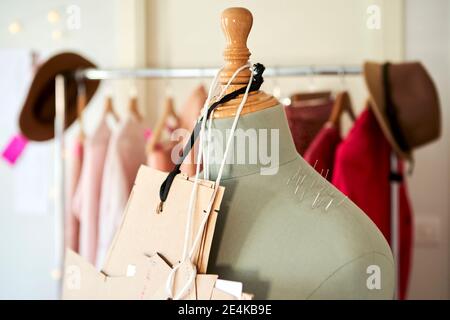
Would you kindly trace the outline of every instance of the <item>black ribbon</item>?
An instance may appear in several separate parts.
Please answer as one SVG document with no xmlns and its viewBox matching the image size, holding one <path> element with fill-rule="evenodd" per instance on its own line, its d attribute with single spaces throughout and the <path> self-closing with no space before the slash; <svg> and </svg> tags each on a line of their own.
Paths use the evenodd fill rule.
<svg viewBox="0 0 450 320">
<path fill-rule="evenodd" d="M 386 109 L 386 114 L 391 131 L 395 140 L 399 146 L 402 151 L 409 152 L 410 148 L 403 134 L 402 129 L 399 123 L 396 111 L 396 109 L 392 100 L 390 84 L 388 71 L 389 71 L 390 63 L 385 63 L 382 70 L 383 74 L 383 78 L 384 94 Z"/>
<path fill-rule="evenodd" d="M 190 138 L 178 160 L 177 160 L 175 168 L 170 172 L 160 188 L 160 197 L 161 203 L 157 209 L 159 213 L 162 211 L 162 205 L 166 200 L 174 179 L 181 172 L 180 169 L 181 165 L 186 157 L 192 149 L 199 135 L 201 128 L 203 117 L 199 119 L 192 132 Z M 240 95 L 246 92 L 247 87 L 245 86 L 234 91 L 224 96 L 218 101 L 212 104 L 208 109 L 206 119 L 208 119 L 213 111 L 219 106 L 238 97 Z M 264 80 L 263 75 L 265 68 L 262 64 L 257 63 L 253 67 L 253 77 L 249 92 L 253 92 L 259 90 Z"/>
<path fill-rule="evenodd" d="M 403 174 L 398 172 L 390 172 L 389 175 L 389 181 L 397 182 L 399 183 L 403 182 L 404 178 Z"/>
</svg>

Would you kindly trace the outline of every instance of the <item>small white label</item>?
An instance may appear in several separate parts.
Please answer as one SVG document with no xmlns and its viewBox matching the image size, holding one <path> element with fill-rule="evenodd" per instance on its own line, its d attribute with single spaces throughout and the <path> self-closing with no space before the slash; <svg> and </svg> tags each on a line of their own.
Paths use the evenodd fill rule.
<svg viewBox="0 0 450 320">
<path fill-rule="evenodd" d="M 136 273 L 136 266 L 134 265 L 128 265 L 126 275 L 128 277 L 134 277 Z"/>
</svg>

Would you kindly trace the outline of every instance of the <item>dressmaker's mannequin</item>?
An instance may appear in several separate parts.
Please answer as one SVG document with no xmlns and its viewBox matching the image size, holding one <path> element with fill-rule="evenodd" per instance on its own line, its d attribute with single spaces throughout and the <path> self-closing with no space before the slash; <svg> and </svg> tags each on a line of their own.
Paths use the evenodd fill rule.
<svg viewBox="0 0 450 320">
<path fill-rule="evenodd" d="M 266 141 L 270 145 L 267 151 L 257 151 L 272 158 L 273 175 L 268 170 L 269 164 L 262 161 L 259 154 L 257 164 L 249 164 L 249 139 L 245 149 L 236 150 L 239 144 L 235 141 L 235 155 L 245 156 L 246 164 L 227 164 L 221 183 L 226 189 L 215 231 L 208 272 L 217 273 L 222 277 L 244 282 L 247 291 L 255 294 L 257 299 L 392 299 L 394 291 L 394 269 L 391 251 L 382 234 L 365 214 L 324 179 L 297 154 L 287 124 L 282 106 L 272 97 L 261 91 L 250 96 L 237 126 L 252 136 L 250 129 L 256 129 L 257 142 Z M 252 15 L 247 9 L 232 8 L 223 12 L 222 21 L 229 45 L 225 51 L 227 67 L 222 74 L 222 83 L 226 82 L 235 69 L 246 63 L 250 54 L 245 44 L 252 24 Z M 217 138 L 231 127 L 240 97 L 219 108 L 214 114 L 213 135 Z M 247 83 L 249 74 L 244 74 L 234 81 L 234 89 Z M 210 166 L 210 179 L 215 180 L 219 164 L 213 162 Z M 381 281 L 378 289 L 377 277 Z"/>
</svg>

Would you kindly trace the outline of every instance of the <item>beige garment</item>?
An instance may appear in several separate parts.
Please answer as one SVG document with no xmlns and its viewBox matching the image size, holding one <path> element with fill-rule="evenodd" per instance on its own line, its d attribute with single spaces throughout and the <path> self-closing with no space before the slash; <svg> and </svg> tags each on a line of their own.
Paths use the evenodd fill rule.
<svg viewBox="0 0 450 320">
<path fill-rule="evenodd" d="M 80 180 L 83 158 L 83 154 L 84 150 L 83 145 L 83 141 L 79 135 L 74 142 L 73 152 L 71 155 L 72 164 L 70 170 L 67 198 L 66 205 L 66 217 L 65 236 L 66 246 L 75 252 L 79 252 L 79 220 L 80 216 L 78 211 L 74 210 L 74 205 L 73 205 L 75 193 Z"/>
<path fill-rule="evenodd" d="M 104 163 L 111 134 L 105 115 L 92 136 L 87 138 L 84 145 L 84 159 L 81 173 L 80 182 L 77 188 L 74 201 L 74 209 L 80 213 L 79 253 L 90 262 L 94 264 L 96 260 L 98 233 L 98 226 L 99 208 L 101 192 L 101 185 L 103 174 Z"/>
<path fill-rule="evenodd" d="M 102 267 L 108 250 L 114 235 L 121 222 L 122 216 L 137 173 L 140 165 L 145 164 L 146 157 L 145 152 L 145 127 L 142 121 L 137 120 L 134 116 L 129 116 L 113 134 L 110 140 L 106 157 L 102 182 L 102 191 L 100 200 L 99 227 L 97 254 L 96 264 L 99 271 Z"/>
</svg>

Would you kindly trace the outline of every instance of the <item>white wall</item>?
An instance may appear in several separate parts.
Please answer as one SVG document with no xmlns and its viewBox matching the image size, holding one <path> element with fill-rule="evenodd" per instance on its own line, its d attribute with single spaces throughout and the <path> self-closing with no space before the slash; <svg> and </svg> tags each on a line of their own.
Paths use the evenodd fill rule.
<svg viewBox="0 0 450 320">
<path fill-rule="evenodd" d="M 417 235 L 415 245 L 412 279 L 410 290 L 410 299 L 449 299 L 449 267 L 449 223 L 450 205 L 449 201 L 450 175 L 450 42 L 450 2 L 446 0 L 423 1 L 419 0 L 407 0 L 405 5 L 406 13 L 405 53 L 408 60 L 420 60 L 431 74 L 438 88 L 442 110 L 442 136 L 440 140 L 415 152 L 416 166 L 409 183 L 412 202 L 416 219 Z M 422 241 L 419 236 L 422 232 L 421 225 L 428 225 L 437 232 L 436 241 Z"/>
<path fill-rule="evenodd" d="M 32 49 L 42 53 L 44 57 L 59 51 L 72 50 L 81 53 L 101 66 L 106 67 L 132 66 L 139 58 L 138 49 L 141 42 L 137 38 L 143 35 L 135 30 L 137 7 L 142 4 L 138 1 L 102 0 L 93 1 L 83 0 L 42 0 L 38 1 L 16 0 L 1 0 L 0 5 L 0 49 L 11 48 L 28 50 Z M 53 206 L 50 198 L 48 198 L 48 211 L 41 215 L 28 214 L 21 216 L 13 199 L 13 191 L 16 177 L 14 169 L 9 167 L 4 161 L 0 161 L 0 298 L 16 299 L 21 298 L 41 298 L 48 299 L 56 297 L 56 284 L 49 275 L 54 266 L 53 219 Z M 65 12 L 67 5 L 77 4 L 81 10 L 81 29 L 74 31 L 64 31 L 63 36 L 59 41 L 52 40 L 51 32 L 64 26 L 66 21 Z M 87 131 L 89 132 L 94 128 L 101 113 L 102 98 L 100 93 L 90 106 L 86 117 Z M 55 26 L 50 25 L 47 21 L 47 12 L 56 8 L 62 15 L 62 22 Z M 22 32 L 12 36 L 8 31 L 8 25 L 16 19 L 24 26 Z M 0 126 L 0 146 L 4 146 L 11 132 L 6 126 Z M 10 106 L 1 105 L 0 109 L 4 115 Z M 118 108 L 122 113 L 125 109 L 125 105 L 118 102 Z M 30 195 L 23 193 L 23 201 L 29 200 Z M 52 181 L 51 161 L 48 180 Z M 8 119 L 11 124 L 17 119 Z M 37 166 L 33 169 L 37 171 L 42 169 Z M 49 153 L 52 149 L 45 149 Z"/>
</svg>

